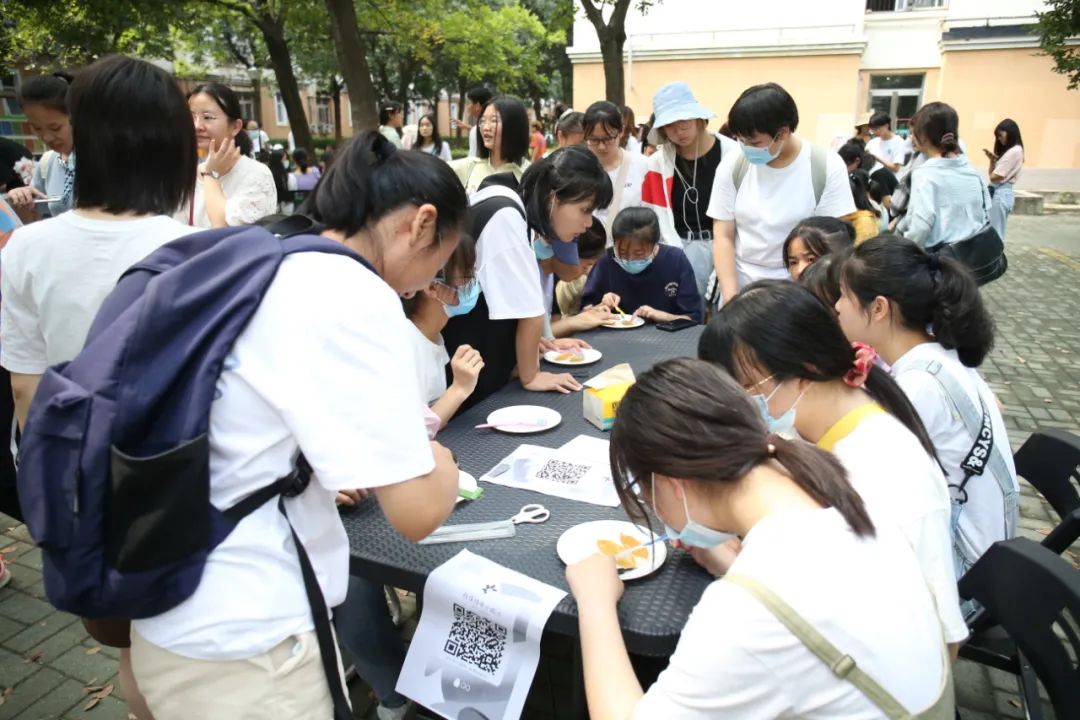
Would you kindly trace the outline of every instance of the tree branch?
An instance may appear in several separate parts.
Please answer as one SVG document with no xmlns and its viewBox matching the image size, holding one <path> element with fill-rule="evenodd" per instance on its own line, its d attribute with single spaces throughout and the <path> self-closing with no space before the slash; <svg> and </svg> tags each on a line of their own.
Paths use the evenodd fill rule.
<svg viewBox="0 0 1080 720">
<path fill-rule="evenodd" d="M 252 22 L 258 25 L 259 18 L 251 4 L 240 0 L 198 0 L 205 4 L 216 5 L 242 15 Z"/>
<path fill-rule="evenodd" d="M 611 17 L 608 23 L 609 27 L 618 28 L 623 28 L 626 16 L 632 0 L 617 0 Z"/>
<path fill-rule="evenodd" d="M 593 4 L 592 0 L 580 0 L 586 15 L 589 20 L 599 32 L 602 28 L 606 28 L 600 7 Z"/>
</svg>

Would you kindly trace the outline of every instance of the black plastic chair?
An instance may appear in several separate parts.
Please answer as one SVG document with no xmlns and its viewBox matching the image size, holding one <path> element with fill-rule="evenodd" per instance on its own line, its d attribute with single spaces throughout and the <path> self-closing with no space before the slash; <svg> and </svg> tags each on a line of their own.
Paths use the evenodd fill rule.
<svg viewBox="0 0 1080 720">
<path fill-rule="evenodd" d="M 1040 544 L 1060 555 L 1080 538 L 1080 493 L 1072 481 L 1080 482 L 1080 437 L 1061 429 L 1048 429 L 1035 432 L 1014 455 L 1017 474 L 1025 479 L 1043 495 L 1059 516 L 1060 522 Z"/>
<path fill-rule="evenodd" d="M 1080 572 L 1052 551 L 1025 538 L 1016 538 L 994 544 L 959 581 L 960 597 L 977 601 L 1004 631 L 1004 653 L 986 664 L 1017 674 L 1022 698 L 1029 718 L 1042 718 L 1037 679 L 1042 682 L 1058 718 L 1075 717 L 1080 704 Z M 960 656 L 984 663 L 984 658 L 968 656 L 972 649 L 965 645 Z M 976 649 L 980 652 L 991 652 L 984 644 Z"/>
</svg>

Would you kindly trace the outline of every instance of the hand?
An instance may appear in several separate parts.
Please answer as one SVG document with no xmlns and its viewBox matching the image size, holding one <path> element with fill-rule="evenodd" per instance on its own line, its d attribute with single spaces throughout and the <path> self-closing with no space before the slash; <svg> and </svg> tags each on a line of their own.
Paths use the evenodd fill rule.
<svg viewBox="0 0 1080 720">
<path fill-rule="evenodd" d="M 621 297 L 614 293 L 609 292 L 604 295 L 601 301 L 601 304 L 613 310 L 617 309 L 621 302 Z"/>
<path fill-rule="evenodd" d="M 715 577 L 723 576 L 728 570 L 741 550 L 741 541 L 737 538 L 733 538 L 716 547 L 707 549 L 687 546 L 680 543 L 672 543 L 688 550 L 694 560 L 709 573 Z"/>
<path fill-rule="evenodd" d="M 31 187 L 21 187 L 10 190 L 7 195 L 8 202 L 13 207 L 24 207 L 33 205 L 35 198 L 47 198 L 46 194 L 35 188 Z"/>
<path fill-rule="evenodd" d="M 366 489 L 355 489 L 353 490 L 342 490 L 337 492 L 336 501 L 336 505 L 350 507 L 354 506 L 363 499 L 367 497 L 370 492 Z"/>
<path fill-rule="evenodd" d="M 580 331 L 590 330 L 601 326 L 611 321 L 613 314 L 611 309 L 605 305 L 588 306 L 579 313 L 571 318 L 571 326 Z"/>
<path fill-rule="evenodd" d="M 588 349 L 592 347 L 586 341 L 574 338 L 545 339 L 543 337 L 540 342 L 540 352 L 564 352 L 573 351 L 579 349 Z"/>
<path fill-rule="evenodd" d="M 472 126 L 465 122 L 452 117 L 451 122 L 452 127 L 460 129 L 471 129 Z"/>
<path fill-rule="evenodd" d="M 571 392 L 581 390 L 582 386 L 573 376 L 567 373 L 556 374 L 545 372 L 538 372 L 531 381 L 527 383 L 523 383 L 523 387 L 527 390 L 540 392 L 551 391 L 557 391 L 564 394 L 568 394 Z"/>
<path fill-rule="evenodd" d="M 467 396 L 472 394 L 476 387 L 479 375 L 484 366 L 483 360 L 479 352 L 468 345 L 460 345 L 451 360 L 451 367 L 453 378 L 453 385 L 461 389 Z"/>
<path fill-rule="evenodd" d="M 580 606 L 585 601 L 598 604 L 614 606 L 623 595 L 624 585 L 618 574 L 615 561 L 612 557 L 595 552 L 579 562 L 567 566 L 566 576 L 571 592 Z"/>
<path fill-rule="evenodd" d="M 992 162 L 997 160 L 997 156 L 989 149 L 983 148 L 983 151 L 987 158 Z"/>
<path fill-rule="evenodd" d="M 215 142 L 211 139 L 207 157 L 204 163 L 204 172 L 217 172 L 222 178 L 231 171 L 241 156 L 240 150 L 231 137 L 221 143 L 220 147 L 215 147 Z"/>
<path fill-rule="evenodd" d="M 643 318 L 643 319 L 657 321 L 662 319 L 658 315 L 664 314 L 654 309 L 650 306 L 646 305 L 641 305 L 634 311 L 633 315 Z"/>
</svg>

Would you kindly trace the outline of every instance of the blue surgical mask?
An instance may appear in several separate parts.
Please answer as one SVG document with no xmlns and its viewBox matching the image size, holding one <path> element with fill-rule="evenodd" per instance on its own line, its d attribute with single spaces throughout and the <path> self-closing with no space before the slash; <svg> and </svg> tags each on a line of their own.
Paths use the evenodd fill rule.
<svg viewBox="0 0 1080 720">
<path fill-rule="evenodd" d="M 774 418 L 770 413 L 768 403 L 771 398 L 784 383 L 780 382 L 767 397 L 760 393 L 752 394 L 751 398 L 758 407 L 759 413 L 767 425 L 769 432 L 774 433 L 786 439 L 794 439 L 800 436 L 795 428 L 796 408 L 806 391 L 802 392 L 788 410 L 778 418 Z M 764 382 L 773 377 L 771 376 L 759 382 Z"/>
<path fill-rule="evenodd" d="M 635 275 L 639 274 L 649 267 L 653 260 L 652 257 L 641 259 L 626 259 L 613 257 L 618 266 L 628 273 Z"/>
<path fill-rule="evenodd" d="M 655 473 L 651 477 L 654 512 L 664 525 L 665 531 L 669 540 L 676 540 L 688 546 L 707 549 L 719 546 L 728 540 L 738 536 L 734 534 L 718 531 L 707 527 L 696 522 L 690 518 L 685 490 L 683 494 L 683 502 L 686 519 L 685 527 L 680 531 L 676 531 L 665 523 L 655 511 Z"/>
<path fill-rule="evenodd" d="M 739 141 L 740 148 L 749 163 L 756 165 L 764 165 L 776 159 L 782 150 L 782 146 L 776 150 L 776 153 L 769 150 L 776 141 L 775 136 L 772 141 L 767 147 L 760 148 L 749 146 Z"/>
<path fill-rule="evenodd" d="M 542 261 L 550 259 L 555 255 L 553 247 L 550 244 L 538 237 L 534 240 L 533 245 L 534 253 L 537 260 Z"/>
<path fill-rule="evenodd" d="M 475 308 L 480 295 L 481 289 L 478 281 L 474 280 L 464 286 L 457 288 L 456 292 L 458 300 L 458 305 L 453 305 L 443 304 L 444 310 L 449 317 L 453 317 L 467 314 Z"/>
</svg>

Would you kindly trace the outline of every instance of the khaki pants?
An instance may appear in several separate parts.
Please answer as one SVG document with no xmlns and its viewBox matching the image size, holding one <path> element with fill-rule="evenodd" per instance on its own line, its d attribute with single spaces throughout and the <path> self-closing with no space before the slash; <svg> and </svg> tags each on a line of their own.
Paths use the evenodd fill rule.
<svg viewBox="0 0 1080 720">
<path fill-rule="evenodd" d="M 132 662 L 137 682 L 156 720 L 330 720 L 333 716 L 333 708 L 314 631 L 290 637 L 267 652 L 248 659 L 232 661 L 208 661 L 185 658 L 151 644 L 132 631 Z M 338 671 L 343 674 L 339 658 Z"/>
</svg>

